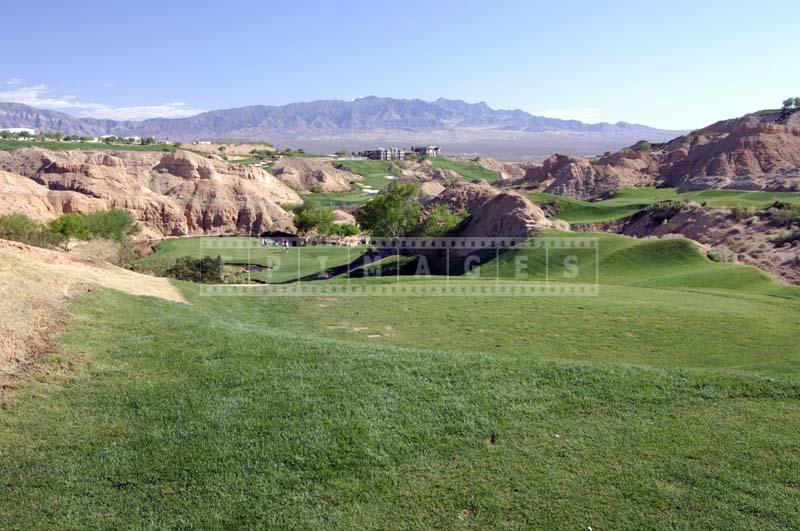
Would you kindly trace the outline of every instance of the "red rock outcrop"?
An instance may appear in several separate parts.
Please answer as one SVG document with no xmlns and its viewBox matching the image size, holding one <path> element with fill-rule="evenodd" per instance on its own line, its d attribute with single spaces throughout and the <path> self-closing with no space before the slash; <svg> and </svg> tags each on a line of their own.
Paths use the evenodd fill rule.
<svg viewBox="0 0 800 531">
<path fill-rule="evenodd" d="M 330 161 L 313 158 L 291 157 L 284 157 L 272 166 L 271 171 L 278 179 L 291 188 L 301 193 L 306 193 L 310 191 L 331 192 L 351 191 L 353 181 L 364 179 L 361 175 L 335 168 Z"/>
<path fill-rule="evenodd" d="M 143 235 L 149 237 L 218 234 L 253 233 L 271 229 L 292 230 L 292 215 L 281 208 L 279 204 L 295 204 L 301 202 L 298 194 L 264 170 L 210 159 L 183 150 L 172 153 L 121 151 L 98 152 L 74 150 L 55 152 L 32 147 L 0 154 L 0 169 L 5 171 L 0 182 L 4 198 L 0 202 L 3 211 L 23 211 L 39 219 L 48 219 L 65 212 L 82 212 L 114 207 L 130 210 L 143 227 Z"/>
<path fill-rule="evenodd" d="M 435 197 L 429 204 L 429 208 L 439 204 L 447 204 L 452 211 L 466 210 L 471 215 L 463 226 L 458 229 L 456 236 L 473 237 L 524 237 L 538 229 L 551 227 L 552 223 L 546 217 L 543 211 L 524 196 L 515 192 L 501 191 L 487 184 L 459 183 L 446 189 Z"/>
<path fill-rule="evenodd" d="M 553 155 L 538 166 L 528 166 L 524 177 L 506 184 L 533 186 L 546 192 L 586 199 L 601 198 L 621 188 L 659 185 L 676 187 L 682 190 L 691 190 L 713 188 L 747 190 L 792 191 L 800 190 L 800 111 L 784 117 L 779 113 L 763 115 L 748 115 L 741 118 L 722 121 L 666 143 L 653 145 L 642 143 L 622 151 L 593 160 L 562 155 Z"/>
</svg>

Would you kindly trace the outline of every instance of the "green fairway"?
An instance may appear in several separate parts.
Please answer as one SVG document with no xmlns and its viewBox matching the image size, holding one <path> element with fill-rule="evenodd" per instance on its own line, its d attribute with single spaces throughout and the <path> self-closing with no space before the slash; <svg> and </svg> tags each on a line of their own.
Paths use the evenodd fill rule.
<svg viewBox="0 0 800 531">
<path fill-rule="evenodd" d="M 297 280 L 320 272 L 326 269 L 346 264 L 358 258 L 364 251 L 363 247 L 317 246 L 284 248 L 276 246 L 261 246 L 259 238 L 238 237 L 212 238 L 171 238 L 159 242 L 156 247 L 156 253 L 140 260 L 140 264 L 169 266 L 178 258 L 186 256 L 197 258 L 205 256 L 222 256 L 226 264 L 263 266 L 264 270 L 252 272 L 249 278 L 269 283 L 279 283 Z"/>
<path fill-rule="evenodd" d="M 46 375 L 27 384 L 0 411 L 0 519 L 3 528 L 434 528 L 725 528 L 782 529 L 799 527 L 800 404 L 800 290 L 779 284 L 753 268 L 710 262 L 686 240 L 642 240 L 599 234 L 600 295 L 592 297 L 208 297 L 195 285 L 178 283 L 191 305 L 101 291 L 71 302 L 72 321 L 58 351 L 43 361 L 54 368 L 73 358 L 73 377 L 53 383 Z M 537 282 L 544 272 L 540 249 L 512 251 L 481 267 L 482 278 L 499 273 L 503 281 Z M 548 250 L 549 282 L 559 283 L 559 264 L 566 252 Z M 165 240 L 159 253 L 182 255 L 192 241 Z M 576 281 L 593 281 L 595 269 L 581 265 Z M 350 279 L 356 285 L 393 281 L 385 279 Z M 439 281 L 411 278 L 403 282 L 421 286 Z M 519 279 L 519 261 L 526 256 L 527 271 Z"/>
<path fill-rule="evenodd" d="M 346 170 L 363 176 L 363 181 L 356 181 L 355 189 L 347 192 L 328 192 L 312 194 L 314 198 L 324 205 L 334 208 L 347 204 L 363 204 L 370 200 L 374 195 L 363 191 L 363 188 L 370 188 L 376 190 L 384 190 L 393 179 L 402 176 L 401 172 L 390 161 L 380 160 L 360 160 L 350 161 L 344 160 L 336 163 Z M 468 181 L 476 179 L 495 180 L 501 176 L 497 173 L 487 170 L 478 164 L 470 161 L 453 160 L 443 157 L 428 159 L 434 167 L 452 170 L 456 172 Z"/>
<path fill-rule="evenodd" d="M 435 157 L 429 159 L 433 166 L 438 168 L 452 170 L 462 176 L 465 180 L 470 181 L 477 179 L 481 179 L 489 181 L 500 179 L 500 173 L 488 170 L 479 164 L 471 161 L 450 159 L 445 157 Z"/>
<path fill-rule="evenodd" d="M 25 147 L 37 147 L 43 149 L 58 151 L 77 150 L 107 150 L 130 151 L 147 151 L 170 152 L 175 151 L 175 147 L 170 145 L 161 145 L 157 144 L 147 145 L 123 145 L 99 143 L 79 143 L 48 141 L 40 141 L 6 140 L 0 139 L 0 150 L 9 151 Z"/>
<path fill-rule="evenodd" d="M 370 341 L 456 352 L 461 351 L 487 352 L 525 358 L 549 358 L 631 363 L 670 368 L 721 368 L 762 372 L 773 375 L 796 375 L 800 369 L 800 348 L 796 320 L 800 311 L 800 289 L 781 284 L 755 268 L 711 262 L 692 244 L 684 239 L 641 240 L 599 232 L 599 272 L 594 268 L 594 252 L 577 253 L 571 249 L 551 249 L 548 254 L 550 283 L 563 283 L 563 257 L 579 254 L 579 275 L 568 282 L 593 283 L 598 272 L 600 281 L 599 297 L 394 297 L 390 299 L 343 297 L 330 300 L 322 309 L 311 299 L 304 299 L 301 309 L 309 321 L 321 331 L 343 338 L 376 336 Z M 545 281 L 545 256 L 541 249 L 510 252 L 480 268 L 480 278 L 491 281 L 498 275 L 502 280 Z M 527 269 L 517 278 L 517 260 L 523 256 Z M 549 233 L 548 236 L 579 238 L 586 235 Z"/>
<path fill-rule="evenodd" d="M 563 196 L 541 193 L 531 193 L 527 196 L 537 204 L 544 205 L 556 203 L 559 211 L 554 217 L 575 224 L 605 222 L 628 217 L 659 201 L 674 200 L 704 203 L 710 208 L 740 207 L 765 208 L 778 200 L 800 206 L 800 193 L 792 192 L 756 192 L 725 190 L 708 190 L 680 193 L 674 188 L 632 188 L 620 190 L 608 199 L 596 201 L 585 201 Z"/>
<path fill-rule="evenodd" d="M 354 182 L 353 190 L 345 192 L 328 192 L 316 193 L 311 196 L 323 205 L 335 208 L 342 205 L 355 204 L 364 204 L 374 196 L 363 189 L 383 190 L 395 178 L 401 175 L 396 166 L 386 160 L 346 160 L 335 162 L 335 164 L 345 170 L 361 175 L 363 179 Z"/>
</svg>

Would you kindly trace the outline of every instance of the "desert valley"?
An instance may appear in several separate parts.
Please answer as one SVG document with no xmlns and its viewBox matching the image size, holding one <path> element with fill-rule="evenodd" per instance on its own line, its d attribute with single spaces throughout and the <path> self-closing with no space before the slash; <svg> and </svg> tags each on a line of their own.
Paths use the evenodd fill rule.
<svg viewBox="0 0 800 531">
<path fill-rule="evenodd" d="M 0 94 L 0 519 L 0 529 L 524 528 L 539 529 L 794 529 L 800 520 L 800 97 L 772 100 L 741 89 L 743 113 L 734 108 L 699 127 L 659 127 L 593 118 L 605 85 L 573 111 L 533 112 L 447 98 L 413 99 L 373 96 L 242 107 L 235 88 L 207 90 L 221 105 L 115 105 L 53 95 L 10 75 Z M 666 120 L 669 99 L 646 96 L 642 108 L 664 124 L 692 123 L 713 101 L 685 107 L 686 119 Z M 551 88 L 503 79 L 509 102 L 519 87 L 557 102 L 576 85 L 554 76 Z M 294 90 L 311 85 L 295 55 L 265 59 Z M 337 75 L 323 78 L 333 86 L 352 81 L 351 62 L 337 36 L 328 41 Z M 224 71 L 256 84 L 259 63 L 226 50 Z M 171 40 L 185 66 L 163 59 L 188 79 L 180 90 L 198 92 L 197 65 L 184 45 Z M 513 34 L 518 43 L 528 42 L 600 76 L 592 67 L 534 36 Z M 415 54 L 415 74 L 403 81 L 392 64 L 392 83 L 444 85 L 432 67 L 424 77 Z M 518 5 L 504 18 L 487 13 L 487 25 L 508 39 Z M 273 29 L 286 51 L 322 53 L 321 43 L 301 44 Z M 429 46 L 449 48 L 452 61 L 436 63 L 445 72 L 464 71 L 459 51 L 432 39 Z M 128 93 L 110 83 L 87 85 L 86 93 Z M 227 39 L 249 43 L 256 28 L 249 33 L 223 26 Z M 494 63 L 479 64 L 488 78 L 503 54 L 486 44 Z M 125 68 L 145 72 L 137 56 L 128 56 Z M 600 77 L 622 93 L 630 83 Z M 376 39 L 376 50 L 393 57 L 394 49 Z M 200 43 L 194 30 L 184 29 L 186 43 Z M 295 8 L 273 7 L 291 22 Z M 378 76 L 358 82 L 381 88 Z M 459 84 L 478 83 L 472 70 Z"/>
</svg>

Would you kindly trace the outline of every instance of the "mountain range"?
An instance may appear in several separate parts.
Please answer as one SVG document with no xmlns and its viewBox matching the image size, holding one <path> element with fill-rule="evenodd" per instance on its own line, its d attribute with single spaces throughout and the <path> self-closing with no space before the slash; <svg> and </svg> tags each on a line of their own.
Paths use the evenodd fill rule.
<svg viewBox="0 0 800 531">
<path fill-rule="evenodd" d="M 682 132 L 663 130 L 626 122 L 589 124 L 578 121 L 536 116 L 521 110 L 495 110 L 483 102 L 473 103 L 441 98 L 432 102 L 415 99 L 398 99 L 371 96 L 350 101 L 324 100 L 275 106 L 258 105 L 205 112 L 186 118 L 157 118 L 140 121 L 123 121 L 77 118 L 61 112 L 39 109 L 17 103 L 0 102 L 0 127 L 26 127 L 69 134 L 97 136 L 105 134 L 151 136 L 183 141 L 199 139 L 220 140 L 262 140 L 291 145 L 302 141 L 307 148 L 328 143 L 333 147 L 358 148 L 380 142 L 428 142 L 453 143 L 467 148 L 488 142 L 501 143 L 505 140 L 527 141 L 529 135 L 568 136 L 579 144 L 582 137 L 590 144 L 608 144 L 607 149 L 621 147 L 630 141 L 644 138 L 657 141 L 673 138 Z"/>
</svg>

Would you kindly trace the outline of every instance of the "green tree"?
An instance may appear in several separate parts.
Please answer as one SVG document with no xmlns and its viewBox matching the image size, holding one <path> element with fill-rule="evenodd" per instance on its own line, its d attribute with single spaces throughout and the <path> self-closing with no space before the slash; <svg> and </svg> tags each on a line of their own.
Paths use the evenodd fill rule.
<svg viewBox="0 0 800 531">
<path fill-rule="evenodd" d="M 795 97 L 794 100 L 794 106 L 796 109 L 800 109 L 800 97 Z"/>
<path fill-rule="evenodd" d="M 783 101 L 783 108 L 786 109 L 790 109 L 794 104 L 794 98 L 789 98 Z"/>
<path fill-rule="evenodd" d="M 339 150 L 334 154 L 339 157 L 347 157 L 348 155 L 348 151 L 346 150 Z"/>
<path fill-rule="evenodd" d="M 378 195 L 361 208 L 356 214 L 356 219 L 361 226 L 375 236 L 388 237 L 396 237 L 414 234 L 418 230 L 421 207 L 418 201 L 419 191 L 419 186 L 413 183 L 403 183 L 399 184 L 393 184 L 382 194 Z"/>
<path fill-rule="evenodd" d="M 335 218 L 332 211 L 322 206 L 317 202 L 312 199 L 306 199 L 303 204 L 295 209 L 294 214 L 294 222 L 296 227 L 302 232 L 308 232 L 315 229 L 321 234 L 329 234 L 331 230 Z"/>
<path fill-rule="evenodd" d="M 121 241 L 141 231 L 140 227 L 133 216 L 129 211 L 121 209 L 110 209 L 110 210 L 91 213 L 84 215 L 86 223 L 86 232 L 93 237 L 112 239 L 117 241 Z"/>
<path fill-rule="evenodd" d="M 69 213 L 63 215 L 56 219 L 52 220 L 49 224 L 50 232 L 60 240 L 68 240 L 72 238 L 77 239 L 86 239 L 89 235 L 89 230 L 86 218 L 79 214 Z"/>
</svg>

